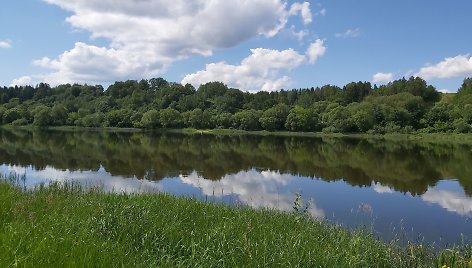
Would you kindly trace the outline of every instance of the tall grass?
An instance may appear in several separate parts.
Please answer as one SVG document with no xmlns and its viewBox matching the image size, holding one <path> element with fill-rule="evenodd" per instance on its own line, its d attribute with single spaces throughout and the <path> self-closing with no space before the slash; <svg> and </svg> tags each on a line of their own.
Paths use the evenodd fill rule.
<svg viewBox="0 0 472 268">
<path fill-rule="evenodd" d="M 443 267 L 472 267 L 472 249 L 469 245 L 435 253 L 426 246 L 411 244 L 403 248 L 394 242 L 386 244 L 373 238 L 370 232 L 361 230 L 352 232 L 328 223 L 311 219 L 298 213 L 282 213 L 270 210 L 256 210 L 245 207 L 230 207 L 219 204 L 201 202 L 184 198 L 177 198 L 164 194 L 144 194 L 138 195 L 106 193 L 97 189 L 85 190 L 74 184 L 54 184 L 32 190 L 23 190 L 3 180 L 0 184 L 0 267 L 24 266 L 29 267 L 67 267 L 71 266 L 102 267 L 118 266 L 133 267 Z M 16 180 L 10 176 L 10 181 Z"/>
</svg>

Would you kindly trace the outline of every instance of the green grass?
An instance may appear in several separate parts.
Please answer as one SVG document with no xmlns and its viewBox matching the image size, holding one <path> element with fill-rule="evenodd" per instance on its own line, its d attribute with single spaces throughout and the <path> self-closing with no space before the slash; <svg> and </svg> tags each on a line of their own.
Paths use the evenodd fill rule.
<svg viewBox="0 0 472 268">
<path fill-rule="evenodd" d="M 446 133 L 416 133 L 406 134 L 398 133 L 378 134 L 356 133 L 332 133 L 310 132 L 301 132 L 279 131 L 270 132 L 268 131 L 249 131 L 229 129 L 215 129 L 201 130 L 189 128 L 179 130 L 166 130 L 169 132 L 182 133 L 195 135 L 196 134 L 227 135 L 229 136 L 234 135 L 249 135 L 272 136 L 299 137 L 339 138 L 347 138 L 370 139 L 377 139 L 393 141 L 416 141 L 438 143 L 449 143 L 468 144 L 472 144 L 472 134 Z"/>
<path fill-rule="evenodd" d="M 134 195 L 105 193 L 99 190 L 84 191 L 76 185 L 70 184 L 40 187 L 32 191 L 24 191 L 5 182 L 0 182 L 0 267 L 110 267 L 114 266 L 135 267 L 440 267 L 445 264 L 451 267 L 471 267 L 472 247 L 466 246 L 435 253 L 430 247 L 410 244 L 404 247 L 398 246 L 397 242 L 385 243 L 377 240 L 367 231 L 350 232 L 335 225 L 301 216 L 295 213 L 284 213 L 268 210 L 256 210 L 245 207 L 233 207 L 159 194 Z"/>
</svg>

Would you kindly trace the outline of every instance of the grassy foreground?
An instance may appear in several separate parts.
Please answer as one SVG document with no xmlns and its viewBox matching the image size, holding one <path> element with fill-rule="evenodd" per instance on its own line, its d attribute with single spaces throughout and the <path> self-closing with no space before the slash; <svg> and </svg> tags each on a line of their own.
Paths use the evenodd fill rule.
<svg viewBox="0 0 472 268">
<path fill-rule="evenodd" d="M 353 233 L 336 226 L 297 215 L 265 210 L 256 210 L 244 207 L 232 207 L 201 202 L 189 199 L 180 199 L 163 194 L 153 194 L 133 195 L 104 193 L 98 190 L 85 191 L 74 185 L 53 185 L 47 188 L 39 188 L 34 191 L 23 191 L 8 183 L 0 182 L 0 267 L 68 267 L 72 266 L 87 267 L 107 267 L 114 266 L 139 267 L 434 267 L 471 267 L 472 250 L 471 246 L 435 253 L 428 247 L 416 245 L 401 247 L 393 242 L 388 244 L 375 240 L 368 232 L 358 231 Z"/>
</svg>

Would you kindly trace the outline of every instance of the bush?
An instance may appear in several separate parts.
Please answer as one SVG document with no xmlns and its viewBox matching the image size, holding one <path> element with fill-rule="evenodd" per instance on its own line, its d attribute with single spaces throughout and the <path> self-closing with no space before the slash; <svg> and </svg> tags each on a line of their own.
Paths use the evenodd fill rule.
<svg viewBox="0 0 472 268">
<path fill-rule="evenodd" d="M 24 118 L 19 118 L 21 119 L 18 119 L 12 122 L 12 125 L 17 126 L 23 126 L 28 125 L 28 121 Z"/>
</svg>

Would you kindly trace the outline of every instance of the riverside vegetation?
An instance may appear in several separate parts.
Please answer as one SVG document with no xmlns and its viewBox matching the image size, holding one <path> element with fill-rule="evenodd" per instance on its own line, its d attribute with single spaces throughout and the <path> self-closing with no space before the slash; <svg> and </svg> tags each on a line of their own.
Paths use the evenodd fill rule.
<svg viewBox="0 0 472 268">
<path fill-rule="evenodd" d="M 231 207 L 175 197 L 164 194 L 145 194 L 137 195 L 106 193 L 98 189 L 84 190 L 73 184 L 53 184 L 48 187 L 39 187 L 34 190 L 22 190 L 12 185 L 20 179 L 17 175 L 3 176 L 0 187 L 0 267 L 23 266 L 39 267 L 78 266 L 112 266 L 245 267 L 472 267 L 472 247 L 464 246 L 436 252 L 428 246 L 409 243 L 405 248 L 395 242 L 385 243 L 375 239 L 370 232 L 362 229 L 351 232 L 334 225 L 312 219 L 303 213 L 303 202 L 299 197 L 294 201 L 294 213 L 282 213 L 271 210 L 256 210 L 246 207 Z"/>
<path fill-rule="evenodd" d="M 396 133 L 467 133 L 471 132 L 472 116 L 472 78 L 465 79 L 457 94 L 443 94 L 420 78 L 401 79 L 379 87 L 366 82 L 353 82 L 341 87 L 329 85 L 317 88 L 309 88 L 285 91 L 249 93 L 228 87 L 221 82 L 212 82 L 200 86 L 198 90 L 188 84 L 171 83 L 161 78 L 137 81 L 132 80 L 114 83 L 105 90 L 102 86 L 74 85 L 67 84 L 54 87 L 41 83 L 36 86 L 14 87 L 5 87 L 0 90 L 0 124 L 47 126 L 111 127 L 128 128 L 174 128 L 258 130 L 277 131 L 341 133 L 369 133 L 373 134 Z"/>
</svg>

